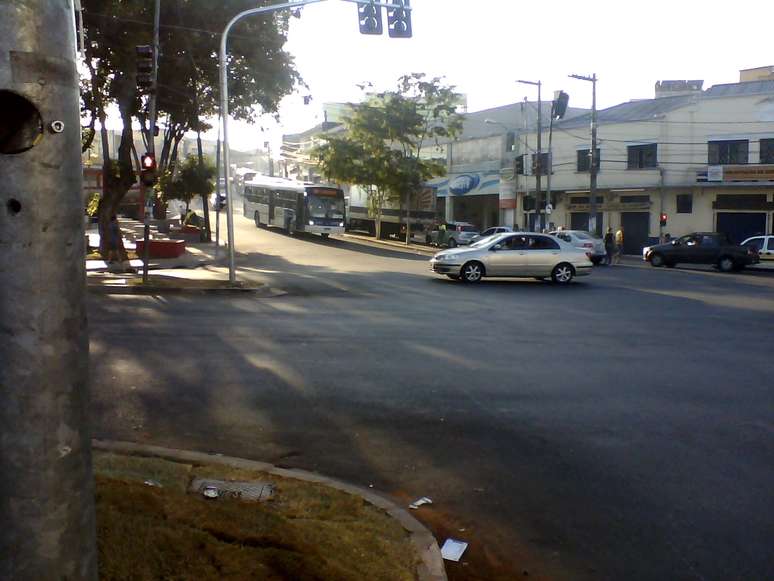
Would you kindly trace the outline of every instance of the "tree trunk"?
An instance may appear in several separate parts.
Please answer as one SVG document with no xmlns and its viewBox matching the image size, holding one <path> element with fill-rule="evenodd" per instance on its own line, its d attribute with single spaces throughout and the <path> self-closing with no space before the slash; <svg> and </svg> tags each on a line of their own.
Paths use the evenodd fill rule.
<svg viewBox="0 0 774 581">
<path fill-rule="evenodd" d="M 211 233 L 210 218 L 208 204 L 208 196 L 202 196 L 202 201 L 204 217 L 204 237 L 206 242 L 212 242 Z M 200 130 L 197 130 L 197 149 L 199 168 L 202 172 L 204 168 L 204 163 Z"/>
</svg>

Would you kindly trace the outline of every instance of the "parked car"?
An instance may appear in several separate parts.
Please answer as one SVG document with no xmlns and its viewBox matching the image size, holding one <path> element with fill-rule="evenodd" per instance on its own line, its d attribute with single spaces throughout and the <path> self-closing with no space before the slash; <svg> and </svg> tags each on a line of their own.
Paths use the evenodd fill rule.
<svg viewBox="0 0 774 581">
<path fill-rule="evenodd" d="M 496 227 L 490 227 L 474 237 L 473 242 L 496 234 L 513 232 L 513 228 L 506 226 L 498 226 Z"/>
<path fill-rule="evenodd" d="M 600 264 L 605 258 L 607 254 L 603 239 L 595 236 L 587 231 L 579 230 L 561 230 L 550 232 L 550 234 L 562 240 L 571 244 L 575 247 L 588 253 L 591 262 L 595 265 Z"/>
<path fill-rule="evenodd" d="M 757 250 L 752 246 L 745 246 L 733 244 L 726 234 L 714 232 L 698 232 L 683 236 L 668 243 L 655 245 L 644 249 L 644 260 L 649 261 L 653 267 L 665 266 L 670 267 L 683 263 L 716 265 L 719 270 L 726 272 L 742 269 L 746 266 L 757 263 L 759 259 Z"/>
<path fill-rule="evenodd" d="M 774 235 L 762 235 L 749 238 L 742 242 L 743 247 L 753 248 L 757 251 L 761 263 L 765 263 L 774 264 Z"/>
<path fill-rule="evenodd" d="M 450 222 L 432 230 L 427 236 L 426 243 L 437 246 L 446 246 L 453 248 L 457 246 L 470 244 L 479 233 L 478 229 L 472 224 L 464 222 Z"/>
<path fill-rule="evenodd" d="M 570 244 L 545 234 L 527 233 L 501 233 L 478 241 L 465 248 L 451 249 L 437 253 L 430 261 L 431 270 L 455 280 L 462 280 L 469 283 L 479 282 L 482 277 L 533 277 L 541 280 L 550 277 L 556 283 L 567 284 L 576 276 L 590 275 L 592 264 L 585 252 L 577 249 Z"/>
</svg>

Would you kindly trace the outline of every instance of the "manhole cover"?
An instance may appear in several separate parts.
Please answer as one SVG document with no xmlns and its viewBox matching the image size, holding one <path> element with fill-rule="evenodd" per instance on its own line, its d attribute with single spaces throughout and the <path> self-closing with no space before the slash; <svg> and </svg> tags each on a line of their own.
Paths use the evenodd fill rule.
<svg viewBox="0 0 774 581">
<path fill-rule="evenodd" d="M 237 481 L 226 481 L 210 479 L 195 478 L 191 483 L 189 490 L 194 493 L 203 494 L 205 489 L 210 489 L 215 488 L 218 492 L 218 497 L 228 497 L 248 501 L 264 501 L 273 497 L 274 493 L 274 485 L 268 482 L 252 481 L 241 482 Z"/>
</svg>

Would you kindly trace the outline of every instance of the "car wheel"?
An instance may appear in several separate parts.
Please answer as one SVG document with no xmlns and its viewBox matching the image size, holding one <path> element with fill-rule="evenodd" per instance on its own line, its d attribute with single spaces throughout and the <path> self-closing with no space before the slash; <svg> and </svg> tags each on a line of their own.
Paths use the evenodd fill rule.
<svg viewBox="0 0 774 581">
<path fill-rule="evenodd" d="M 451 279 L 454 280 L 460 280 L 460 275 L 454 274 L 447 274 L 446 276 Z"/>
<path fill-rule="evenodd" d="M 664 266 L 665 262 L 663 257 L 661 254 L 655 253 L 650 256 L 650 262 L 653 267 L 659 267 Z"/>
<path fill-rule="evenodd" d="M 328 239 L 329 237 L 329 233 L 321 233 L 321 237 L 324 239 Z"/>
<path fill-rule="evenodd" d="M 260 228 L 261 224 L 260 225 L 259 213 L 256 211 L 254 214 L 254 221 L 257 228 Z"/>
<path fill-rule="evenodd" d="M 574 268 L 569 263 L 562 263 L 555 266 L 551 273 L 551 277 L 554 283 L 565 284 L 571 282 L 575 274 Z"/>
<path fill-rule="evenodd" d="M 455 248 L 457 245 L 457 243 L 455 239 L 454 238 L 450 238 L 447 244 L 449 248 Z"/>
<path fill-rule="evenodd" d="M 462 269 L 462 277 L 465 282 L 470 283 L 478 283 L 484 275 L 484 266 L 479 262 L 472 261 L 465 264 Z"/>
<path fill-rule="evenodd" d="M 718 267 L 721 272 L 730 272 L 734 270 L 735 264 L 733 258 L 729 256 L 724 256 L 719 259 L 718 263 Z"/>
</svg>

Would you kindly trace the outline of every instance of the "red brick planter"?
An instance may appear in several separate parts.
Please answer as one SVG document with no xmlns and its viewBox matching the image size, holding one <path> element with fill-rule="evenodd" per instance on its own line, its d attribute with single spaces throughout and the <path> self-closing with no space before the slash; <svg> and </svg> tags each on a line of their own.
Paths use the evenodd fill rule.
<svg viewBox="0 0 774 581">
<path fill-rule="evenodd" d="M 182 255 L 185 251 L 185 240 L 151 240 L 149 247 L 149 256 L 152 258 L 176 258 Z M 144 241 L 139 239 L 136 243 L 136 250 L 138 257 L 142 257 L 144 250 Z"/>
</svg>

